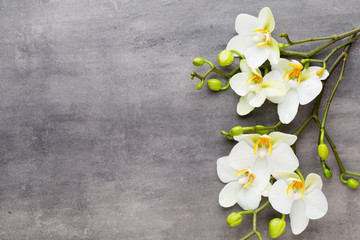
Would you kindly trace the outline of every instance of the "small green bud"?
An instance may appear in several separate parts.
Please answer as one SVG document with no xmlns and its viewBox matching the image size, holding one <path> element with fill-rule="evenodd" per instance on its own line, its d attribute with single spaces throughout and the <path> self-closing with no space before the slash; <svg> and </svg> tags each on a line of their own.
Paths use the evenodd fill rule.
<svg viewBox="0 0 360 240">
<path fill-rule="evenodd" d="M 321 159 L 326 160 L 328 158 L 329 154 L 328 148 L 326 144 L 322 143 L 318 145 L 318 153 Z"/>
<path fill-rule="evenodd" d="M 208 81 L 207 79 L 207 84 L 209 88 L 210 89 L 214 91 L 219 91 L 221 89 L 222 85 L 220 81 L 221 80 L 215 79 L 209 79 Z"/>
<path fill-rule="evenodd" d="M 353 189 L 357 188 L 359 186 L 359 182 L 356 180 L 352 178 L 348 179 L 346 182 L 347 186 Z"/>
<path fill-rule="evenodd" d="M 201 90 L 203 86 L 203 83 L 201 82 L 197 84 L 196 87 L 198 90 Z"/>
<path fill-rule="evenodd" d="M 243 130 L 241 126 L 237 126 L 233 128 L 230 130 L 230 134 L 233 136 L 236 136 L 242 134 Z"/>
<path fill-rule="evenodd" d="M 229 134 L 225 131 L 221 131 L 221 134 L 223 135 L 227 135 Z"/>
<path fill-rule="evenodd" d="M 238 225 L 242 222 L 242 217 L 241 213 L 231 213 L 227 218 L 227 223 L 229 226 L 234 227 Z"/>
<path fill-rule="evenodd" d="M 256 134 L 257 133 L 262 135 L 269 134 L 269 130 L 256 130 Z M 261 125 L 260 125 L 256 125 L 256 127 L 265 127 Z"/>
<path fill-rule="evenodd" d="M 332 176 L 332 171 L 329 169 L 325 168 L 323 171 L 323 175 L 327 178 L 331 178 Z"/>
<path fill-rule="evenodd" d="M 279 43 L 278 46 L 280 50 L 281 48 L 281 50 L 285 48 L 285 45 L 283 43 Z"/>
<path fill-rule="evenodd" d="M 223 50 L 218 56 L 218 61 L 221 67 L 222 66 L 226 66 L 231 65 L 234 59 L 234 57 L 231 51 L 227 50 Z"/>
<path fill-rule="evenodd" d="M 193 61 L 193 65 L 198 66 L 202 66 L 204 63 L 205 62 L 204 59 L 200 58 L 194 58 Z"/>
<path fill-rule="evenodd" d="M 284 231 L 286 226 L 286 222 L 283 219 L 275 218 L 269 222 L 269 234 L 271 238 L 276 238 L 280 236 Z"/>
<path fill-rule="evenodd" d="M 234 140 L 234 138 L 232 136 L 228 135 L 225 137 L 229 140 Z"/>
</svg>

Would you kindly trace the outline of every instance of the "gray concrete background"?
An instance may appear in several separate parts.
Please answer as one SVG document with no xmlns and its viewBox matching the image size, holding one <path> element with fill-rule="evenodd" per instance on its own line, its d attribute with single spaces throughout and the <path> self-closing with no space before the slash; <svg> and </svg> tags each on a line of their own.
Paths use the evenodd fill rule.
<svg viewBox="0 0 360 240">
<path fill-rule="evenodd" d="M 339 1 L 252 1 L 185 1 L 163 0 L 157 1 L 131 0 L 1 0 L 0 5 L 0 164 L 0 240 L 81 239 L 207 239 L 238 239 L 251 229 L 251 217 L 245 217 L 240 227 L 230 229 L 225 221 L 228 214 L 241 208 L 223 209 L 218 204 L 218 194 L 223 186 L 216 176 L 216 159 L 228 154 L 234 143 L 226 140 L 218 133 L 237 125 L 245 126 L 254 124 L 271 125 L 278 121 L 274 105 L 269 103 L 244 118 L 238 117 L 235 110 L 238 97 L 231 90 L 218 93 L 195 89 L 196 82 L 190 81 L 190 72 L 195 70 L 203 74 L 208 68 L 195 68 L 191 63 L 193 57 L 200 56 L 215 62 L 217 55 L 234 35 L 234 21 L 238 13 L 257 15 L 262 6 L 270 6 L 276 19 L 275 35 L 286 31 L 294 39 L 329 35 L 346 31 L 360 26 L 359 0 Z M 359 74 L 360 44 L 353 45 L 344 77 L 331 107 L 327 127 L 337 146 L 346 167 L 359 172 L 360 136 L 356 130 L 360 114 L 359 99 Z M 321 220 L 312 221 L 304 233 L 294 237 L 288 227 L 281 239 L 359 239 L 360 227 L 360 192 L 351 190 L 339 182 L 337 177 L 339 172 L 332 155 L 328 163 L 335 175 L 331 180 L 324 179 L 324 191 L 329 203 L 329 213 Z M 298 142 L 298 153 L 303 174 L 323 172 L 316 155 L 317 129 L 312 123 Z M 269 208 L 260 215 L 259 227 L 264 239 L 269 239 L 267 225 L 270 218 L 281 216 Z M 311 104 L 302 108 L 297 120 L 282 130 L 292 132 L 310 110 Z M 311 49 L 311 43 L 302 49 Z"/>
</svg>

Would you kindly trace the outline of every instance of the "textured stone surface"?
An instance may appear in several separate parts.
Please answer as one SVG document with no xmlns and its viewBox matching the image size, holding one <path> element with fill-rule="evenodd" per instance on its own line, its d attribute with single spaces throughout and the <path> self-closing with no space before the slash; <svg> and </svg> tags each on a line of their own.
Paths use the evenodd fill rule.
<svg viewBox="0 0 360 240">
<path fill-rule="evenodd" d="M 189 76 L 190 71 L 206 72 L 206 67 L 196 68 L 191 65 L 192 58 L 198 56 L 215 61 L 218 54 L 234 34 L 234 21 L 238 13 L 257 14 L 263 6 L 270 5 L 277 22 L 275 33 L 287 32 L 294 40 L 315 36 L 327 36 L 360 26 L 358 1 L 263 1 L 186 1 L 162 0 L 156 1 L 132 0 L 4 0 L 0 2 L 0 134 L 0 240 L 21 239 L 35 240 L 120 239 L 238 239 L 250 230 L 251 218 L 245 217 L 241 227 L 231 228 L 226 225 L 226 215 L 240 208 L 222 209 L 218 204 L 218 193 L 224 185 L 216 178 L 215 159 L 228 154 L 234 143 L 224 139 L 219 132 L 237 125 L 272 125 L 278 121 L 274 105 L 268 103 L 245 118 L 237 117 L 235 109 L 238 98 L 232 91 L 213 93 L 207 90 L 197 91 Z M 330 110 L 327 128 L 337 145 L 346 167 L 358 171 L 360 135 L 355 132 L 360 114 L 358 77 L 359 73 L 360 46 L 357 42 L 353 47 L 344 77 Z M 360 192 L 351 190 L 338 181 L 338 170 L 332 155 L 328 162 L 335 175 L 331 180 L 324 179 L 324 190 L 329 202 L 329 213 L 320 220 L 312 221 L 304 233 L 294 237 L 288 227 L 281 239 L 357 239 L 360 228 Z M 304 174 L 315 172 L 321 174 L 322 170 L 316 155 L 317 128 L 312 124 L 304 133 L 298 143 L 298 154 Z M 270 218 L 281 216 L 269 208 L 262 213 L 258 228 L 268 240 L 267 225 Z M 292 132 L 310 110 L 312 106 L 305 106 L 294 123 L 283 129 Z"/>
</svg>

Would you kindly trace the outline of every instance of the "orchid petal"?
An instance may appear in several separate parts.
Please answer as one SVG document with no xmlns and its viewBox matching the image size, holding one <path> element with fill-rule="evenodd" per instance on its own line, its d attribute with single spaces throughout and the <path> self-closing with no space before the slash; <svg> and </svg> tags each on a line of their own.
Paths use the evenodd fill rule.
<svg viewBox="0 0 360 240">
<path fill-rule="evenodd" d="M 248 81 L 249 75 L 246 73 L 241 72 L 234 75 L 230 80 L 230 85 L 231 87 L 236 93 L 237 94 L 241 96 L 245 96 L 249 91 L 249 89 L 246 84 L 247 79 Z"/>
<path fill-rule="evenodd" d="M 279 63 L 280 55 L 280 50 L 278 44 L 278 42 L 273 38 L 272 38 L 268 45 L 270 50 L 269 58 L 269 62 L 273 65 L 277 64 Z"/>
<path fill-rule="evenodd" d="M 260 29 L 269 30 L 267 31 L 271 32 L 274 30 L 275 26 L 275 21 L 272 13 L 269 7 L 264 7 L 259 13 L 259 14 L 258 18 L 260 23 L 259 28 Z"/>
<path fill-rule="evenodd" d="M 234 136 L 234 139 L 237 141 L 241 141 L 243 140 L 247 142 L 251 148 L 254 148 L 255 143 L 256 143 L 261 136 L 260 134 L 240 134 L 242 135 Z"/>
<path fill-rule="evenodd" d="M 266 97 L 270 98 L 273 97 L 285 97 L 286 91 L 284 84 L 276 80 L 264 80 L 264 81 L 261 87 L 265 91 L 266 95 Z"/>
<path fill-rule="evenodd" d="M 270 179 L 270 173 L 268 169 L 268 164 L 266 160 L 266 158 L 258 158 L 254 163 L 254 164 L 251 169 L 252 169 L 255 175 L 256 176 L 254 182 L 250 185 L 255 188 L 259 191 L 263 191 L 268 184 Z"/>
<path fill-rule="evenodd" d="M 228 43 L 226 49 L 229 50 L 235 50 L 241 53 L 242 53 L 247 49 L 253 45 L 255 45 L 255 43 L 252 39 L 252 35 L 236 35 L 238 36 L 234 36 Z"/>
<path fill-rule="evenodd" d="M 302 73 L 302 81 L 306 81 L 306 80 L 315 78 L 318 79 L 322 80 L 326 79 L 329 75 L 329 73 L 326 69 L 320 77 L 319 75 L 318 77 L 317 72 L 322 69 L 321 67 L 313 66 L 303 70 Z"/>
<path fill-rule="evenodd" d="M 316 189 L 317 189 L 321 190 L 322 188 L 323 183 L 321 177 L 317 174 L 311 173 L 306 177 L 305 182 L 305 193 L 309 193 Z"/>
<path fill-rule="evenodd" d="M 270 54 L 270 50 L 268 46 L 262 46 L 260 47 L 255 44 L 245 50 L 243 54 L 245 57 L 247 61 L 247 63 L 251 68 L 255 69 L 262 65 L 268 58 Z"/>
<path fill-rule="evenodd" d="M 277 148 L 273 150 L 271 154 L 268 158 L 269 169 L 271 173 L 272 172 L 276 170 L 291 171 L 293 171 L 297 169 L 299 165 L 299 162 L 296 156 L 290 146 L 284 143 L 281 143 Z"/>
<path fill-rule="evenodd" d="M 226 156 L 227 157 L 222 157 L 217 160 L 217 173 L 219 178 L 222 182 L 227 183 L 232 181 L 236 181 L 237 179 L 236 175 L 238 171 L 230 166 L 229 163 L 228 157 Z"/>
<path fill-rule="evenodd" d="M 294 201 L 294 199 L 288 196 L 287 193 L 288 184 L 283 179 L 276 181 L 272 186 L 269 192 L 269 199 L 270 203 L 275 210 L 281 213 L 285 214 L 289 214 Z"/>
<path fill-rule="evenodd" d="M 328 207 L 327 199 L 323 193 L 320 189 L 316 189 L 309 193 L 306 193 L 304 197 L 305 205 L 305 214 L 308 218 L 313 219 L 318 219 L 322 217 L 327 213 Z"/>
<path fill-rule="evenodd" d="M 239 171 L 240 170 L 246 169 L 252 166 L 253 166 L 254 163 L 256 159 L 256 155 L 254 153 L 253 148 L 251 148 L 246 142 L 242 141 L 241 141 L 234 146 L 230 153 L 228 157 L 229 162 L 228 162 L 231 167 Z"/>
<path fill-rule="evenodd" d="M 295 89 L 291 89 L 287 94 L 284 101 L 283 102 L 278 104 L 278 112 L 279 118 L 282 123 L 287 124 L 291 122 L 295 117 L 297 113 L 299 104 L 299 101 L 297 93 Z"/>
<path fill-rule="evenodd" d="M 308 225 L 309 219 L 305 214 L 305 204 L 303 200 L 301 198 L 300 200 L 296 200 L 293 205 L 289 216 L 290 217 L 290 221 L 291 229 L 294 235 L 297 235 L 304 231 Z"/>
<path fill-rule="evenodd" d="M 241 188 L 241 186 L 236 180 L 225 185 L 223 189 L 220 191 L 219 198 L 219 203 L 221 206 L 226 208 L 229 207 L 233 206 L 237 201 L 236 196 L 240 190 Z"/>
<path fill-rule="evenodd" d="M 283 180 L 287 181 L 287 180 L 292 178 L 293 179 L 301 180 L 299 176 L 296 173 L 287 171 L 273 171 L 272 174 L 273 177 L 278 180 Z"/>
<path fill-rule="evenodd" d="M 321 80 L 319 79 L 308 79 L 310 80 L 303 81 L 299 84 L 296 90 L 297 90 L 298 95 L 300 104 L 303 105 L 307 104 L 313 100 L 321 91 L 323 86 Z"/>
<path fill-rule="evenodd" d="M 254 33 L 252 32 L 256 30 L 257 30 L 260 23 L 259 19 L 254 16 L 253 16 L 246 14 L 239 14 L 236 19 L 235 22 L 235 29 L 237 33 L 241 35 Z"/>
<path fill-rule="evenodd" d="M 250 186 L 246 188 L 242 188 L 237 194 L 236 198 L 239 205 L 239 206 L 245 210 L 252 210 L 257 208 L 258 207 L 261 200 L 261 195 L 260 191 Z"/>
<path fill-rule="evenodd" d="M 287 134 L 280 132 L 276 131 L 269 134 L 269 136 L 273 145 L 273 148 L 276 149 L 276 147 L 280 145 L 281 143 L 285 143 L 290 146 L 294 144 L 297 139 L 297 136 L 292 134 Z"/>
<path fill-rule="evenodd" d="M 254 94 L 253 92 L 249 92 L 248 94 L 242 97 L 240 97 L 239 103 L 237 105 L 237 113 L 241 116 L 247 115 L 249 113 L 255 108 L 249 104 L 249 101 L 253 98 Z"/>
<path fill-rule="evenodd" d="M 249 105 L 253 107 L 259 107 L 265 102 L 266 98 L 266 92 L 263 90 L 261 89 L 260 88 L 249 102 Z"/>
<path fill-rule="evenodd" d="M 277 70 L 281 72 L 283 76 L 286 72 L 287 72 L 292 70 L 293 68 L 289 65 L 290 61 L 284 58 L 280 58 L 277 64 L 273 65 L 272 66 L 272 70 Z"/>
</svg>

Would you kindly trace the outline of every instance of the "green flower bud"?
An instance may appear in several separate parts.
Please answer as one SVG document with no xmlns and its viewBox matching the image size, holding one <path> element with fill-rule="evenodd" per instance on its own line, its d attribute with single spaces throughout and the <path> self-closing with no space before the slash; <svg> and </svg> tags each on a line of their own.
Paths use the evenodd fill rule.
<svg viewBox="0 0 360 240">
<path fill-rule="evenodd" d="M 202 66 L 204 63 L 205 62 L 204 59 L 200 58 L 194 58 L 193 60 L 193 64 L 196 66 Z"/>
<path fill-rule="evenodd" d="M 233 128 L 230 130 L 230 134 L 233 136 L 236 136 L 242 134 L 243 130 L 241 126 L 237 126 Z"/>
<path fill-rule="evenodd" d="M 229 140 L 234 140 L 234 138 L 232 136 L 228 135 L 225 137 Z"/>
<path fill-rule="evenodd" d="M 356 188 L 359 186 L 359 182 L 356 180 L 352 178 L 348 179 L 346 183 L 348 187 L 355 189 Z"/>
<path fill-rule="evenodd" d="M 281 50 L 285 48 L 285 45 L 283 43 L 279 43 L 278 46 L 280 50 L 281 48 Z"/>
<path fill-rule="evenodd" d="M 227 50 L 223 50 L 218 56 L 218 61 L 221 67 L 222 66 L 226 66 L 231 65 L 234 59 L 234 57 L 231 51 Z"/>
<path fill-rule="evenodd" d="M 221 134 L 223 135 L 227 135 L 229 134 L 225 131 L 221 131 Z"/>
<path fill-rule="evenodd" d="M 269 134 L 269 130 L 256 130 L 255 132 L 262 135 Z M 256 127 L 265 127 L 261 125 L 260 125 L 256 125 Z"/>
<path fill-rule="evenodd" d="M 209 88 L 210 89 L 214 91 L 219 91 L 221 89 L 222 85 L 220 81 L 221 80 L 215 79 L 209 79 L 208 81 L 207 79 L 207 84 Z"/>
<path fill-rule="evenodd" d="M 323 171 L 323 175 L 327 178 L 331 178 L 332 176 L 332 171 L 329 169 L 325 168 Z"/>
<path fill-rule="evenodd" d="M 321 159 L 326 160 L 328 158 L 329 154 L 328 148 L 326 144 L 322 143 L 318 145 L 318 153 Z"/>
<path fill-rule="evenodd" d="M 276 238 L 280 236 L 284 231 L 286 226 L 286 222 L 283 219 L 275 218 L 269 222 L 269 234 L 271 238 Z"/>
<path fill-rule="evenodd" d="M 201 90 L 203 86 L 203 83 L 201 82 L 197 84 L 196 87 L 198 90 Z"/>
<path fill-rule="evenodd" d="M 227 218 L 227 223 L 229 226 L 234 227 L 238 225 L 242 222 L 242 217 L 241 213 L 231 213 Z"/>
</svg>

